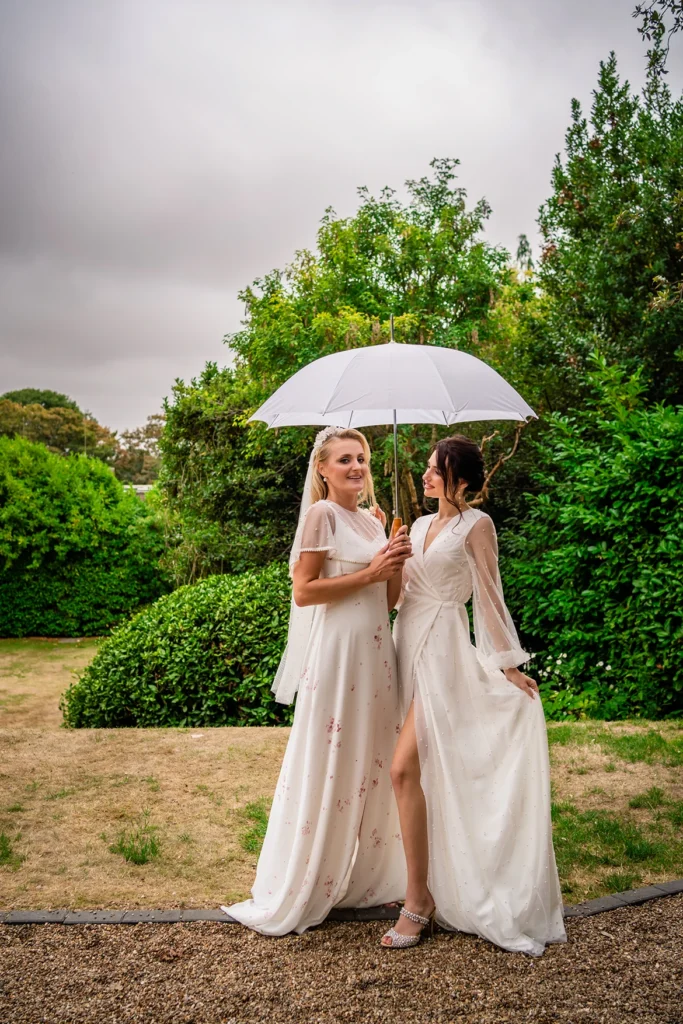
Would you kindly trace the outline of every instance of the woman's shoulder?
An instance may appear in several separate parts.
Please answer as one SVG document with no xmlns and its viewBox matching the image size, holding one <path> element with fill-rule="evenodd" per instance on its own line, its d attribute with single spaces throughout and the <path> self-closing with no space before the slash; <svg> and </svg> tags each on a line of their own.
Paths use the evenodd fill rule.
<svg viewBox="0 0 683 1024">
<path fill-rule="evenodd" d="M 312 523 L 323 521 L 324 519 L 333 524 L 335 520 L 335 509 L 334 504 L 325 499 L 320 499 L 310 505 L 305 514 L 306 521 Z"/>
<path fill-rule="evenodd" d="M 474 508 L 469 508 L 466 513 L 468 520 L 466 534 L 469 542 L 473 542 L 477 538 L 487 538 L 492 539 L 496 537 L 496 530 L 495 525 L 491 517 L 485 512 L 480 509 Z"/>
<path fill-rule="evenodd" d="M 410 534 L 416 533 L 428 526 L 436 515 L 436 513 L 427 513 L 417 518 L 413 523 L 410 530 Z"/>
<path fill-rule="evenodd" d="M 493 526 L 493 521 L 487 513 L 480 509 L 472 507 L 469 507 L 466 511 L 473 523 L 483 519 L 484 520 L 488 520 Z"/>
</svg>

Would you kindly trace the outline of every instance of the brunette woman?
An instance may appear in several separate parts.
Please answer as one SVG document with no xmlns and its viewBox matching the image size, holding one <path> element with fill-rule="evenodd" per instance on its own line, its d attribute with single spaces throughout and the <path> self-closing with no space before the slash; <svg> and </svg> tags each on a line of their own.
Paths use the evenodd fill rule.
<svg viewBox="0 0 683 1024">
<path fill-rule="evenodd" d="M 394 631 L 403 706 L 407 714 L 393 760 L 392 779 L 398 804 L 408 874 L 405 906 L 398 923 L 381 941 L 390 949 L 416 944 L 423 928 L 435 919 L 444 927 L 477 934 L 504 948 L 540 956 L 548 942 L 565 941 L 562 902 L 553 849 L 550 812 L 550 778 L 545 721 L 536 683 L 518 667 L 527 661 L 505 603 L 498 568 L 496 531 L 489 515 L 466 504 L 465 493 L 480 490 L 485 476 L 479 446 L 464 436 L 455 436 L 437 443 L 424 475 L 424 496 L 439 499 L 438 512 L 418 519 L 411 530 L 413 556 L 404 571 L 404 596 Z M 471 643 L 467 604 L 472 598 L 475 645 Z"/>
</svg>

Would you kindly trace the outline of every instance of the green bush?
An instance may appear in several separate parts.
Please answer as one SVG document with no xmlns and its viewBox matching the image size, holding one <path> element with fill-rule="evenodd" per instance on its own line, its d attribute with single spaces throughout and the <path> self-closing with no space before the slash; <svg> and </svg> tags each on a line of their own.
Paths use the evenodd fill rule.
<svg viewBox="0 0 683 1024">
<path fill-rule="evenodd" d="M 61 703 L 65 724 L 74 727 L 266 725 L 291 721 L 291 710 L 275 704 L 270 689 L 286 639 L 291 589 L 286 564 L 274 563 L 264 569 L 233 576 L 213 576 L 165 596 L 119 627 L 102 645 L 92 663 L 63 696 Z"/>
<path fill-rule="evenodd" d="M 43 445 L 16 438 L 0 437 L 0 637 L 17 637 L 31 635 L 66 636 L 102 634 L 169 588 L 158 563 L 163 550 L 163 536 L 156 512 L 119 484 L 111 470 L 100 461 L 82 456 L 65 457 L 51 453 Z"/>
<path fill-rule="evenodd" d="M 246 310 L 242 330 L 227 338 L 234 361 L 228 370 L 209 362 L 200 377 L 188 383 L 176 382 L 171 400 L 165 403 L 166 425 L 161 439 L 162 459 L 160 486 L 168 511 L 169 567 L 177 583 L 190 583 L 214 573 L 236 573 L 266 565 L 288 552 L 296 525 L 308 454 L 317 429 L 284 428 L 272 431 L 248 418 L 291 374 L 323 355 L 389 341 L 389 314 L 393 313 L 397 341 L 470 348 L 476 353 L 491 335 L 493 303 L 507 277 L 505 251 L 487 242 L 481 232 L 491 210 L 484 199 L 470 205 L 457 179 L 457 159 L 434 159 L 426 176 L 405 182 L 405 199 L 387 187 L 375 198 L 366 188 L 359 189 L 359 207 L 354 216 L 340 218 L 329 208 L 322 219 L 314 251 L 298 251 L 287 268 L 262 276 L 239 294 Z M 437 428 L 401 426 L 402 465 L 417 476 L 399 478 L 401 513 L 408 522 L 414 516 L 413 485 L 417 487 Z M 369 428 L 378 500 L 388 513 L 391 509 L 391 434 L 386 426 Z"/>
<path fill-rule="evenodd" d="M 571 417 L 555 416 L 536 447 L 538 495 L 528 497 L 530 509 L 519 529 L 509 531 L 504 538 L 506 592 L 525 641 L 536 656 L 533 664 L 551 718 L 596 716 L 613 719 L 636 715 L 652 718 L 683 713 L 683 490 L 683 408 L 641 405 L 639 378 L 624 380 L 620 372 L 598 361 L 597 369 L 589 375 L 594 394 L 586 410 Z"/>
</svg>

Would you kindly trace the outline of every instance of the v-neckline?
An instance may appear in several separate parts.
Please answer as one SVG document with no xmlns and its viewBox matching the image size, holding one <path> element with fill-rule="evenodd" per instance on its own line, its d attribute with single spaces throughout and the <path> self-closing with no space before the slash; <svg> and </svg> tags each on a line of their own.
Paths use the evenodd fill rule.
<svg viewBox="0 0 683 1024">
<path fill-rule="evenodd" d="M 433 513 L 431 517 L 423 538 L 422 551 L 423 559 L 437 541 L 441 535 L 448 526 L 448 522 L 445 523 L 437 533 L 428 546 L 426 543 L 431 526 L 439 513 Z M 455 519 L 454 515 L 451 519 Z"/>
<path fill-rule="evenodd" d="M 423 536 L 422 551 L 422 557 L 425 558 L 427 554 L 438 540 L 443 533 L 448 529 L 449 523 L 458 518 L 456 515 L 452 516 L 449 521 L 444 524 L 427 547 L 426 542 L 432 523 L 439 513 L 433 513 L 430 518 L 430 521 Z M 461 511 L 460 518 L 461 518 L 472 509 L 468 508 Z"/>
</svg>

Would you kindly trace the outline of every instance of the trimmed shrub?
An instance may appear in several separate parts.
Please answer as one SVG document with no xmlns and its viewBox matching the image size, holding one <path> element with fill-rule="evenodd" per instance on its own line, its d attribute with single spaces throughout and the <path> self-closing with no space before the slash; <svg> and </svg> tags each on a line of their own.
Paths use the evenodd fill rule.
<svg viewBox="0 0 683 1024">
<path fill-rule="evenodd" d="M 600 362 L 591 377 L 594 394 L 588 409 L 571 417 L 554 415 L 541 441 L 536 444 L 538 495 L 529 497 L 529 513 L 519 529 L 506 532 L 504 580 L 507 597 L 528 648 L 537 654 L 532 666 L 538 676 L 547 714 L 556 718 L 593 716 L 614 719 L 637 715 L 653 718 L 683 713 L 683 504 L 683 409 L 664 406 L 643 407 L 638 377 L 624 380 L 619 371 Z"/>
<path fill-rule="evenodd" d="M 63 696 L 61 704 L 65 724 L 74 727 L 265 725 L 289 723 L 292 709 L 275 704 L 270 689 L 285 643 L 291 594 L 287 565 L 275 562 L 268 567 L 234 576 L 213 576 L 165 596 L 119 627 L 101 646 L 93 662 Z"/>
<path fill-rule="evenodd" d="M 16 438 L 0 437 L 0 637 L 97 635 L 105 633 L 129 615 L 170 588 L 158 564 L 165 543 L 156 512 L 119 484 L 111 470 L 98 460 L 79 456 L 65 457 L 51 453 L 43 445 Z"/>
</svg>

